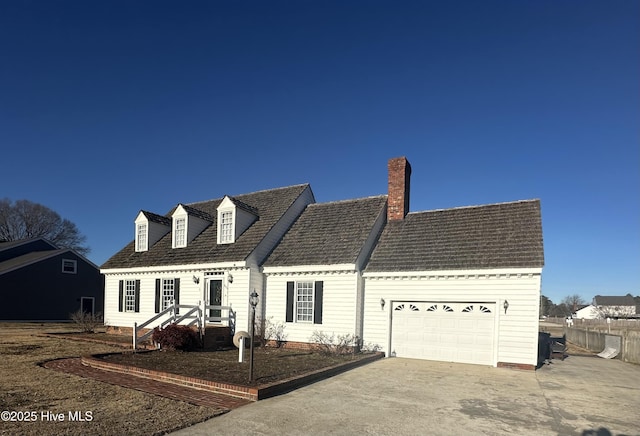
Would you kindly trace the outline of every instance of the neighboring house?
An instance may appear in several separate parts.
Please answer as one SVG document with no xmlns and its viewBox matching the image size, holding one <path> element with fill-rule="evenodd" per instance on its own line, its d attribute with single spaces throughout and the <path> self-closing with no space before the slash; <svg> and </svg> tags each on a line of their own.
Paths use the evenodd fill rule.
<svg viewBox="0 0 640 436">
<path fill-rule="evenodd" d="M 596 319 L 600 318 L 600 313 L 595 306 L 591 305 L 583 305 L 574 313 L 573 318 L 578 319 Z"/>
<path fill-rule="evenodd" d="M 213 302 L 232 307 L 235 330 L 249 330 L 249 293 L 255 289 L 260 297 L 257 316 L 282 327 L 288 346 L 307 346 L 315 332 L 337 337 L 356 336 L 366 345 L 381 347 L 385 355 L 532 369 L 537 365 L 538 320 L 543 253 L 540 202 L 535 200 L 409 213 L 410 165 L 404 157 L 389 160 L 389 195 L 316 204 L 308 184 L 179 206 L 165 216 L 141 212 L 136 219 L 135 240 L 103 265 L 106 283 L 105 323 L 110 326 L 128 327 L 146 320 L 176 300 L 187 305 Z"/>
<path fill-rule="evenodd" d="M 174 299 L 180 305 L 214 305 L 230 307 L 229 313 L 222 313 L 220 309 L 209 309 L 208 316 L 232 319 L 219 322 L 238 330 L 247 330 L 250 311 L 247 298 L 254 289 L 261 294 L 264 287 L 264 276 L 260 270 L 262 263 L 307 204 L 314 202 L 314 196 L 308 184 L 299 185 L 183 205 L 179 204 L 165 216 L 141 210 L 134 222 L 135 239 L 103 264 L 100 271 L 105 275 L 105 325 L 129 331 L 135 322 L 142 323 L 173 304 Z M 261 313 L 264 300 L 261 296 L 257 311 Z"/>
<path fill-rule="evenodd" d="M 43 238 L 0 243 L 0 291 L 2 295 L 3 303 L 0 307 L 0 320 L 49 320 L 53 321 L 70 320 L 70 314 L 80 309 L 93 313 L 102 311 L 103 299 L 103 283 L 98 267 L 81 255 L 70 249 L 61 249 Z"/>
<path fill-rule="evenodd" d="M 625 296 L 604 296 L 596 295 L 593 300 L 593 305 L 599 313 L 600 318 L 622 318 L 635 317 L 636 313 L 636 303 L 633 297 L 629 295 Z"/>
</svg>

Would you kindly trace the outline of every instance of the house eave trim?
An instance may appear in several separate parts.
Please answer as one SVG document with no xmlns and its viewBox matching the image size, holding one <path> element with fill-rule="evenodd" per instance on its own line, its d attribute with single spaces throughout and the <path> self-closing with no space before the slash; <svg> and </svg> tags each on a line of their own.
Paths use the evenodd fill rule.
<svg viewBox="0 0 640 436">
<path fill-rule="evenodd" d="M 281 274 L 286 273 L 299 274 L 309 272 L 332 271 L 357 271 L 356 264 L 333 264 L 331 265 L 307 265 L 285 266 L 281 266 L 263 267 L 263 274 Z"/>
<path fill-rule="evenodd" d="M 371 272 L 363 272 L 363 278 L 389 278 L 412 277 L 443 276 L 491 276 L 500 275 L 519 276 L 540 275 L 543 268 L 499 268 L 495 269 L 444 270 L 406 271 Z"/>
<path fill-rule="evenodd" d="M 114 274 L 137 273 L 141 272 L 150 273 L 157 272 L 180 271 L 210 270 L 223 269 L 240 269 L 248 267 L 246 261 L 237 261 L 235 262 L 223 262 L 217 263 L 195 264 L 172 265 L 129 268 L 122 268 L 102 269 L 99 271 L 103 274 Z"/>
</svg>

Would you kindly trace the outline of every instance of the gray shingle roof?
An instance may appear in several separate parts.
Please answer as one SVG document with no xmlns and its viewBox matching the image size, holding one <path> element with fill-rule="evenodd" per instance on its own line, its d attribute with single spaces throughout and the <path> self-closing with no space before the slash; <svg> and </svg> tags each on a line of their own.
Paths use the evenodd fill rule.
<svg viewBox="0 0 640 436">
<path fill-rule="evenodd" d="M 632 296 L 627 295 L 625 296 L 604 296 L 596 295 L 594 298 L 594 304 L 597 306 L 636 306 L 636 303 Z"/>
<path fill-rule="evenodd" d="M 352 200 L 309 204 L 266 261 L 264 266 L 327 265 L 336 264 L 355 263 L 371 231 L 376 220 L 386 205 L 386 195 Z"/>
<path fill-rule="evenodd" d="M 181 265 L 216 262 L 241 261 L 246 259 L 263 239 L 269 231 L 309 185 L 303 184 L 293 186 L 262 191 L 235 196 L 235 198 L 257 211 L 259 218 L 232 244 L 217 245 L 217 208 L 223 199 L 218 199 L 188 204 L 188 206 L 211 217 L 212 223 L 199 235 L 184 248 L 172 249 L 172 237 L 171 232 L 164 236 L 146 252 L 135 252 L 133 240 L 100 267 L 104 269 L 119 268 L 132 268 L 154 266 Z M 174 209 L 164 216 L 171 216 Z"/>
<path fill-rule="evenodd" d="M 507 203 L 410 213 L 402 220 L 388 222 L 366 268 L 367 272 L 421 271 L 495 268 L 508 267 L 542 267 L 544 263 L 540 205 L 539 199 Z"/>
<path fill-rule="evenodd" d="M 171 218 L 160 215 L 150 212 L 142 210 L 143 215 L 149 220 L 147 221 L 158 223 L 167 226 L 171 226 Z"/>
</svg>

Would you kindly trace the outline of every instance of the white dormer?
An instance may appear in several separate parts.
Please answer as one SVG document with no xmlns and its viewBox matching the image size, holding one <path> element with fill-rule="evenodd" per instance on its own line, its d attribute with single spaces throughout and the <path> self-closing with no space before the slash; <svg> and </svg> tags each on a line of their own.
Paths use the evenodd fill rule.
<svg viewBox="0 0 640 436">
<path fill-rule="evenodd" d="M 206 218 L 209 215 L 185 205 L 179 204 L 172 215 L 172 248 L 183 248 L 197 236 L 207 227 L 211 224 L 211 220 Z"/>
<path fill-rule="evenodd" d="M 257 213 L 249 206 L 232 199 L 232 198 L 226 195 L 217 209 L 217 216 L 218 220 L 217 229 L 217 244 L 230 244 L 235 242 L 237 238 L 255 222 L 257 218 Z"/>
<path fill-rule="evenodd" d="M 141 252 L 148 251 L 152 246 L 171 230 L 170 221 L 168 218 L 145 211 L 140 211 L 135 220 L 135 252 Z"/>
</svg>

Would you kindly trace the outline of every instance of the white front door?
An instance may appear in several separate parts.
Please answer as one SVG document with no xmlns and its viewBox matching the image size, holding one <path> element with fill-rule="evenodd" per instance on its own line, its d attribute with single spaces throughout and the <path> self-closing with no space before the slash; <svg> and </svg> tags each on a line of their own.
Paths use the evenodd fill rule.
<svg viewBox="0 0 640 436">
<path fill-rule="evenodd" d="M 493 365 L 494 357 L 495 303 L 459 302 L 394 302 L 392 308 L 391 355 L 428 360 Z"/>
</svg>

